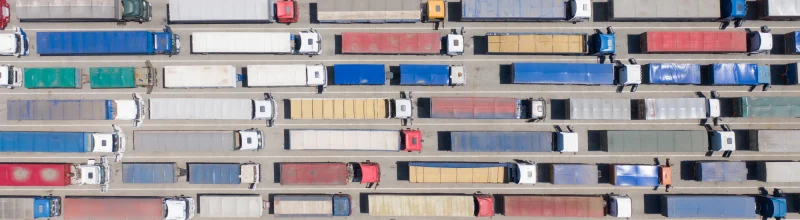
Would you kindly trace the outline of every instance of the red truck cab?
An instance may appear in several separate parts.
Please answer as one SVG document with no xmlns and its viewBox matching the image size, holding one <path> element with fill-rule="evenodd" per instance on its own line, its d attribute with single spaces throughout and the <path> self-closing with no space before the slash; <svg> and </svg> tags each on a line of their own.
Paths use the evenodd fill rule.
<svg viewBox="0 0 800 220">
<path fill-rule="evenodd" d="M 297 2 L 294 0 L 279 0 L 276 4 L 276 11 L 278 22 L 283 23 L 294 23 L 299 20 L 297 10 Z"/>
<path fill-rule="evenodd" d="M 417 152 L 421 152 L 422 148 L 422 134 L 420 130 L 405 129 L 401 131 L 403 138 L 405 151 L 412 152 L 416 151 Z"/>
<path fill-rule="evenodd" d="M 10 20 L 10 6 L 7 0 L 0 0 L 0 30 L 1 30 L 5 29 Z"/>
</svg>

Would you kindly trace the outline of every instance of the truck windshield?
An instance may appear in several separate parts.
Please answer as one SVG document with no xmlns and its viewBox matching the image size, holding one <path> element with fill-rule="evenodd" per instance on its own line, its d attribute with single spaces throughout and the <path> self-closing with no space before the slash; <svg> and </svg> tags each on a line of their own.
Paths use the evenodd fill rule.
<svg viewBox="0 0 800 220">
<path fill-rule="evenodd" d="M 13 79 L 17 77 L 15 72 L 14 72 L 12 67 L 10 66 L 7 67 L 8 75 L 7 85 L 13 85 Z"/>
<path fill-rule="evenodd" d="M 17 50 L 16 53 L 21 54 L 23 53 L 23 48 L 22 46 L 23 40 L 19 34 L 14 34 L 17 46 Z"/>
</svg>

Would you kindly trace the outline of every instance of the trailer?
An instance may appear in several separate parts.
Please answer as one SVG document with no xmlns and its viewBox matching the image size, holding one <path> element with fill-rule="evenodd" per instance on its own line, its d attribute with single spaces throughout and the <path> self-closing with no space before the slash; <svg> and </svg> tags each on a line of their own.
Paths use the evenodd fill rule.
<svg viewBox="0 0 800 220">
<path fill-rule="evenodd" d="M 176 55 L 180 53 L 180 37 L 172 32 L 171 28 L 168 25 L 163 32 L 139 31 L 94 31 L 52 32 L 37 32 L 36 37 L 37 53 L 42 56 L 75 56 L 120 55 Z"/>
<path fill-rule="evenodd" d="M 320 1 L 317 5 L 316 13 L 318 22 L 323 23 L 413 23 L 420 22 L 423 16 L 419 0 L 375 0 L 366 2 L 353 0 L 330 0 L 328 1 Z"/>
<path fill-rule="evenodd" d="M 235 88 L 239 80 L 237 72 L 237 68 L 231 65 L 206 65 L 202 66 L 165 66 L 163 74 L 164 80 L 164 88 Z"/>
<path fill-rule="evenodd" d="M 541 99 L 523 99 L 495 97 L 431 97 L 429 107 L 430 118 L 451 119 L 541 119 L 545 118 L 545 101 Z"/>
<path fill-rule="evenodd" d="M 569 99 L 566 104 L 567 114 L 567 118 L 571 120 L 631 120 L 631 103 L 629 99 Z"/>
<path fill-rule="evenodd" d="M 512 63 L 511 68 L 512 75 L 511 76 L 513 84 L 554 84 L 577 85 L 614 85 L 615 81 L 614 64 L 608 64 L 572 63 Z"/>
<path fill-rule="evenodd" d="M 386 85 L 386 73 L 384 64 L 334 64 L 333 71 L 333 80 L 335 85 Z"/>
<path fill-rule="evenodd" d="M 403 33 L 389 32 L 385 33 L 371 32 L 343 32 L 341 35 L 341 54 L 370 54 L 389 55 L 393 54 L 400 55 L 431 55 L 442 54 L 454 56 L 463 54 L 464 50 L 464 36 L 456 34 L 449 34 L 443 37 L 436 33 Z M 441 47 L 444 43 L 445 48 Z"/>
<path fill-rule="evenodd" d="M 126 184 L 172 184 L 177 183 L 178 175 L 179 172 L 176 163 L 122 163 L 122 182 Z"/>
<path fill-rule="evenodd" d="M 537 171 L 536 164 L 530 163 L 503 163 L 481 162 L 408 162 L 409 182 L 414 183 L 499 183 L 536 184 L 537 180 Z"/>
<path fill-rule="evenodd" d="M 694 163 L 694 168 L 695 180 L 701 182 L 743 182 L 747 180 L 748 171 L 745 162 L 726 161 L 698 161 Z"/>
<path fill-rule="evenodd" d="M 458 65 L 434 64 L 400 64 L 399 66 L 400 74 L 400 80 L 399 84 L 402 85 L 443 86 L 461 86 L 466 84 L 466 71 L 464 66 Z"/>
<path fill-rule="evenodd" d="M 0 186 L 26 187 L 31 186 L 61 187 L 73 185 L 102 185 L 104 193 L 110 181 L 110 170 L 108 162 L 103 158 L 101 163 L 97 163 L 95 160 L 91 159 L 85 164 L 53 163 L 0 163 Z"/>
<path fill-rule="evenodd" d="M 321 43 L 322 39 L 320 35 L 313 31 L 303 31 L 295 35 L 288 32 L 193 32 L 191 39 L 191 53 L 196 54 L 292 54 L 317 55 L 321 53 Z"/>
<path fill-rule="evenodd" d="M 23 68 L 24 77 L 23 82 L 24 87 L 30 89 L 48 89 L 69 88 L 80 89 L 82 86 L 82 74 L 80 68 L 70 67 L 46 67 L 44 68 Z"/>
<path fill-rule="evenodd" d="M 609 0 L 609 20 L 616 21 L 638 21 L 642 22 L 665 21 L 678 21 L 682 22 L 693 21 L 736 21 L 736 27 L 741 26 L 746 16 L 747 9 L 746 0 L 712 0 L 708 1 L 650 0 Z"/>
<path fill-rule="evenodd" d="M 660 185 L 659 178 L 664 171 L 660 169 L 658 165 L 627 165 L 613 164 L 610 170 L 611 176 L 610 181 L 612 185 L 619 186 L 633 186 L 656 187 Z"/>
<path fill-rule="evenodd" d="M 768 85 L 771 83 L 771 79 L 769 66 L 761 66 L 757 64 L 747 63 L 715 63 L 710 66 L 709 82 L 713 85 L 749 85 L 753 86 L 758 85 Z"/>
<path fill-rule="evenodd" d="M 525 54 L 558 55 L 581 55 L 604 56 L 608 55 L 614 58 L 616 41 L 614 33 L 609 29 L 609 33 L 597 33 L 593 34 L 581 33 L 526 33 L 490 32 L 486 34 L 488 49 L 486 54 L 510 54 L 514 55 Z"/>
<path fill-rule="evenodd" d="M 495 212 L 494 207 L 495 199 L 490 195 L 447 195 L 437 194 L 433 195 L 419 194 L 368 194 L 367 199 L 369 208 L 368 212 L 370 216 L 395 217 L 480 217 L 493 217 Z"/>
<path fill-rule="evenodd" d="M 450 143 L 450 151 L 457 152 L 550 152 L 554 151 L 563 152 L 578 152 L 578 134 L 573 132 L 539 132 L 535 131 L 531 132 L 497 131 L 454 131 L 449 133 Z"/>
<path fill-rule="evenodd" d="M 274 100 L 271 96 L 267 95 L 264 100 L 244 99 L 222 99 L 200 98 L 149 98 L 149 118 L 156 120 L 267 120 L 271 122 L 277 117 L 276 104 Z"/>
<path fill-rule="evenodd" d="M 784 44 L 785 48 L 784 49 L 784 53 L 789 54 L 800 54 L 800 31 L 792 31 L 785 34 L 784 35 Z"/>
<path fill-rule="evenodd" d="M 795 21 L 800 19 L 800 1 L 796 0 L 758 0 L 757 3 L 758 15 L 758 19 L 765 20 L 778 20 Z"/>
<path fill-rule="evenodd" d="M 274 212 L 275 217 L 301 217 L 305 218 L 318 217 L 329 217 L 350 216 L 352 211 L 351 208 L 351 204 L 352 204 L 350 195 L 344 194 L 336 194 L 332 195 L 276 195 L 272 201 L 272 207 L 275 211 Z"/>
<path fill-rule="evenodd" d="M 359 182 L 363 184 L 370 184 L 379 183 L 381 175 L 379 164 L 367 161 L 362 163 L 337 163 L 333 162 L 313 163 L 280 163 L 280 179 L 279 181 L 281 185 L 346 185 L 350 182 Z"/>
<path fill-rule="evenodd" d="M 550 180 L 552 184 L 557 185 L 593 185 L 598 183 L 599 174 L 597 165 L 583 164 L 550 164 Z"/>
<path fill-rule="evenodd" d="M 747 130 L 749 149 L 754 151 L 763 152 L 786 153 L 793 153 L 800 152 L 800 147 L 797 147 L 795 143 L 798 143 L 800 136 L 800 130 Z"/>
<path fill-rule="evenodd" d="M 195 202 L 193 198 L 181 197 L 115 197 L 109 196 L 107 197 L 65 197 L 63 204 L 63 213 L 62 215 L 64 219 L 93 219 L 116 220 L 139 219 L 154 219 L 187 220 L 194 217 L 195 207 Z"/>
<path fill-rule="evenodd" d="M 408 99 L 370 98 L 295 98 L 289 99 L 291 112 L 290 119 L 403 119 L 403 120 L 412 118 L 413 106 L 412 101 Z"/>
<path fill-rule="evenodd" d="M 198 211 L 199 217 L 208 218 L 258 218 L 262 216 L 264 211 L 267 207 L 268 202 L 262 199 L 261 195 L 198 195 L 199 203 L 199 209 Z"/>
<path fill-rule="evenodd" d="M 650 63 L 643 66 L 642 83 L 651 84 L 676 85 L 699 85 L 702 83 L 701 66 L 700 64 L 678 63 Z M 633 74 L 638 74 L 634 72 Z"/>
<path fill-rule="evenodd" d="M 28 56 L 30 47 L 29 39 L 27 35 L 22 28 L 15 27 L 13 33 L 0 33 L 0 56 L 17 56 L 15 57 Z M 7 23 L 8 19 L 4 20 L 0 20 L 0 24 L 3 22 Z M 5 6 L 1 6 L 0 11 L 3 8 L 9 8 L 6 4 Z M 1 14 L 6 12 L 0 12 Z"/>
<path fill-rule="evenodd" d="M 566 1 L 560 0 L 515 0 L 503 1 L 481 0 L 461 0 L 461 21 L 487 21 L 498 22 L 531 21 L 561 21 L 578 22 L 587 21 L 592 18 L 593 6 L 591 0 L 570 0 Z"/>
<path fill-rule="evenodd" d="M 575 195 L 543 196 L 537 195 L 502 195 L 501 207 L 503 216 L 526 217 L 562 217 L 601 218 L 607 215 L 615 217 L 630 218 L 632 206 L 630 197 L 613 195 L 606 196 L 596 195 L 587 196 Z"/>
<path fill-rule="evenodd" d="M 120 89 L 142 87 L 146 87 L 149 95 L 156 83 L 157 79 L 158 81 L 157 72 L 148 59 L 146 62 L 146 67 L 89 67 L 89 81 L 91 89 Z"/>
<path fill-rule="evenodd" d="M 57 196 L 39 196 L 37 197 L 0 197 L 0 217 L 4 219 L 27 219 L 52 218 L 61 216 L 61 198 Z"/>
<path fill-rule="evenodd" d="M 741 97 L 733 99 L 733 117 L 752 118 L 795 118 L 800 117 L 800 97 Z"/>
<path fill-rule="evenodd" d="M 250 188 L 253 189 L 260 183 L 261 173 L 260 164 L 254 163 L 246 163 L 242 164 L 234 163 L 187 163 L 188 169 L 188 180 L 189 184 L 251 184 Z"/>
<path fill-rule="evenodd" d="M 114 152 L 119 153 L 125 152 L 126 144 L 126 136 L 118 126 L 114 126 L 114 133 L 85 132 L 56 132 L 34 131 L 0 131 L 0 152 L 20 152 L 43 153 L 85 153 L 89 152 L 100 153 L 110 153 Z"/>
<path fill-rule="evenodd" d="M 288 64 L 282 65 L 247 65 L 243 85 L 247 87 L 278 87 L 301 86 L 310 86 L 327 87 L 327 70 L 325 66 L 321 64 L 308 65 Z"/>
<path fill-rule="evenodd" d="M 756 218 L 756 202 L 754 197 L 735 195 L 665 195 L 661 197 L 661 213 L 668 218 L 728 218 L 745 219 Z"/>
<path fill-rule="evenodd" d="M 720 104 L 718 99 L 692 98 L 659 98 L 657 99 L 642 99 L 636 100 L 638 111 L 637 119 L 652 120 L 667 120 L 690 119 L 702 119 L 720 117 Z"/>
<path fill-rule="evenodd" d="M 97 99 L 73 100 L 68 99 L 48 100 L 17 100 L 11 99 L 7 100 L 7 120 L 135 120 L 137 125 L 143 118 L 143 106 L 141 97 L 135 93 L 133 100 L 101 100 Z"/>
<path fill-rule="evenodd" d="M 421 152 L 422 148 L 422 136 L 421 131 L 408 129 L 399 131 L 395 130 L 328 130 L 324 129 L 318 130 L 295 130 L 293 129 L 289 131 L 289 139 L 288 150 L 343 150 L 366 151 L 398 151 Z"/>
<path fill-rule="evenodd" d="M 709 152 L 708 132 L 699 130 L 609 130 L 607 131 L 601 131 L 599 135 L 600 137 L 601 150 L 612 153 L 619 152 Z"/>
<path fill-rule="evenodd" d="M 22 22 L 126 22 L 130 21 L 139 22 L 146 22 L 151 20 L 152 16 L 152 7 L 148 0 L 94 0 L 90 1 L 74 0 L 17 0 L 15 6 L 15 16 Z"/>
<path fill-rule="evenodd" d="M 768 53 L 772 50 L 773 46 L 772 34 L 765 31 L 750 34 L 746 32 L 738 31 L 647 31 L 640 36 L 640 48 L 643 53 L 670 53 L 674 54 L 679 53 L 745 53 L 749 54 Z"/>
<path fill-rule="evenodd" d="M 781 162 L 763 161 L 756 164 L 758 180 L 769 183 L 791 183 L 800 182 L 800 177 L 795 174 L 797 170 L 800 170 L 800 162 Z"/>
<path fill-rule="evenodd" d="M 226 1 L 225 4 L 221 4 L 217 1 L 211 0 L 168 0 L 167 21 L 171 24 L 226 24 L 249 23 L 270 23 L 274 22 L 275 15 L 273 12 L 274 0 L 236 0 Z"/>
<path fill-rule="evenodd" d="M 264 132 L 256 129 L 247 129 L 245 130 L 236 130 L 199 131 L 201 130 L 191 131 L 182 130 L 180 131 L 134 131 L 134 152 L 160 153 L 175 152 L 221 152 L 261 150 L 264 146 Z"/>
</svg>

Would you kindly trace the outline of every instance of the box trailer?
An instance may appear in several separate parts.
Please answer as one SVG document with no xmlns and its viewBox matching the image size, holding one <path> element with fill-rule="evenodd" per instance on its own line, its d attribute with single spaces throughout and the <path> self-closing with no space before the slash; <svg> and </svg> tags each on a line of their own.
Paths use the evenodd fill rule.
<svg viewBox="0 0 800 220">
<path fill-rule="evenodd" d="M 177 183 L 178 174 L 181 173 L 177 170 L 179 169 L 175 163 L 122 163 L 122 182 L 126 184 L 170 184 Z"/>
<path fill-rule="evenodd" d="M 432 64 L 399 64 L 400 76 L 400 85 L 444 86 L 460 86 L 466 84 L 466 74 L 465 67 L 460 65 Z"/>
<path fill-rule="evenodd" d="M 566 1 L 560 0 L 514 0 L 504 1 L 482 0 L 462 0 L 460 5 L 461 7 L 461 21 L 503 21 L 507 22 L 512 21 L 565 21 L 576 22 L 587 21 L 592 18 L 593 6 L 591 0 L 570 0 Z"/>
<path fill-rule="evenodd" d="M 718 117 L 720 116 L 720 104 L 718 99 L 692 98 L 660 98 L 656 99 L 642 99 L 636 100 L 638 111 L 637 118 L 647 120 L 667 120 L 690 119 L 702 119 Z"/>
<path fill-rule="evenodd" d="M 761 181 L 771 183 L 789 183 L 800 182 L 800 176 L 794 175 L 800 168 L 800 162 L 781 162 L 763 161 L 758 163 L 756 167 L 757 171 L 758 180 Z"/>
<path fill-rule="evenodd" d="M 267 120 L 271 121 L 277 117 L 275 100 L 267 96 L 265 100 L 241 99 L 222 99 L 200 98 L 149 98 L 149 118 L 156 120 Z"/>
<path fill-rule="evenodd" d="M 370 98 L 295 98 L 289 99 L 291 112 L 290 119 L 391 119 L 407 119 L 412 118 L 413 106 L 412 101 L 408 99 Z"/>
<path fill-rule="evenodd" d="M 17 0 L 15 6 L 15 16 L 22 22 L 125 22 L 129 21 L 142 22 L 150 21 L 152 17 L 152 7 L 148 0 L 93 0 L 89 1 L 79 0 Z"/>
<path fill-rule="evenodd" d="M 379 164 L 370 162 L 356 163 L 339 163 L 333 162 L 311 163 L 300 162 L 302 163 L 280 163 L 280 179 L 279 181 L 281 185 L 346 185 L 350 182 L 357 182 L 369 184 L 380 182 L 381 174 Z"/>
<path fill-rule="evenodd" d="M 571 120 L 631 120 L 631 101 L 628 99 L 570 99 L 566 102 L 567 118 Z"/>
<path fill-rule="evenodd" d="M 541 99 L 525 99 L 494 97 L 431 97 L 429 107 L 430 118 L 451 119 L 543 119 L 545 116 L 545 101 Z"/>
<path fill-rule="evenodd" d="M 752 218 L 756 218 L 756 202 L 754 197 L 735 195 L 665 195 L 661 197 L 661 213 L 668 218 L 735 218 L 739 219 Z"/>
<path fill-rule="evenodd" d="M 180 37 L 172 32 L 171 28 L 167 26 L 163 32 L 139 31 L 84 31 L 62 32 L 37 32 L 36 37 L 37 53 L 42 56 L 79 56 L 102 55 L 174 55 L 180 54 Z"/>
<path fill-rule="evenodd" d="M 504 163 L 482 162 L 408 162 L 409 182 L 414 183 L 505 183 L 528 184 L 536 184 L 537 180 L 537 171 L 536 164 L 526 163 Z"/>
<path fill-rule="evenodd" d="M 502 195 L 502 206 L 497 208 L 503 208 L 501 213 L 505 216 L 522 217 L 562 217 L 601 218 L 607 215 L 615 217 L 630 217 L 632 207 L 630 198 L 625 196 L 617 196 L 613 195 L 609 196 L 595 195 L 590 196 L 568 195 L 551 196 L 529 195 Z"/>
<path fill-rule="evenodd" d="M 422 138 L 421 131 L 408 129 L 399 131 L 395 130 L 328 130 L 324 129 L 318 130 L 295 130 L 293 129 L 289 131 L 289 139 L 288 150 L 344 150 L 367 151 L 406 151 L 410 152 L 414 151 L 419 152 L 422 150 Z"/>
<path fill-rule="evenodd" d="M 800 31 L 792 31 L 785 34 L 784 35 L 784 39 L 785 44 L 784 53 L 789 54 L 800 54 Z"/>
<path fill-rule="evenodd" d="M 658 165 L 638 165 L 616 164 L 612 164 L 610 170 L 611 176 L 610 181 L 612 185 L 619 186 L 631 186 L 652 187 L 656 187 L 660 185 L 660 177 L 663 172 Z"/>
<path fill-rule="evenodd" d="M 418 0 L 376 0 L 370 1 L 346 0 L 331 0 L 327 1 L 320 1 L 317 5 L 316 13 L 318 22 L 323 23 L 413 23 L 420 22 L 423 16 L 420 1 Z"/>
<path fill-rule="evenodd" d="M 233 163 L 187 163 L 188 169 L 188 183 L 193 184 L 251 184 L 250 188 L 254 188 L 260 183 L 261 175 L 260 164 L 254 163 L 247 163 L 243 164 Z"/>
<path fill-rule="evenodd" d="M 487 217 L 494 216 L 494 198 L 490 195 L 451 195 L 433 194 L 429 195 L 421 194 L 368 194 L 367 199 L 369 208 L 368 212 L 370 216 L 401 217 Z"/>
<path fill-rule="evenodd" d="M 333 84 L 338 85 L 386 85 L 386 69 L 384 64 L 334 64 L 333 71 Z"/>
<path fill-rule="evenodd" d="M 708 132 L 701 130 L 685 130 L 681 131 L 677 130 L 609 130 L 600 132 L 600 149 L 607 152 L 709 152 L 709 145 Z"/>
<path fill-rule="evenodd" d="M 762 53 L 768 53 L 773 47 L 773 38 L 771 33 L 765 32 L 750 33 L 739 31 L 647 31 L 640 36 L 640 48 L 643 53 L 744 53 L 753 54 Z"/>
<path fill-rule="evenodd" d="M 488 49 L 486 54 L 531 54 L 554 55 L 590 55 L 597 56 L 614 55 L 616 42 L 614 33 L 610 32 L 606 34 L 600 33 L 591 34 L 583 33 L 519 33 L 497 32 L 490 32 L 486 34 Z"/>
<path fill-rule="evenodd" d="M 749 149 L 754 151 L 763 152 L 786 153 L 793 153 L 800 152 L 800 147 L 796 147 L 796 143 L 800 142 L 800 130 L 747 130 Z"/>
<path fill-rule="evenodd" d="M 609 20 L 616 21 L 640 21 L 644 22 L 663 21 L 730 21 L 745 20 L 747 9 L 746 0 L 719 0 L 697 1 L 665 0 L 609 0 Z"/>
<path fill-rule="evenodd" d="M 30 89 L 47 89 L 70 88 L 80 89 L 82 86 L 82 76 L 81 69 L 73 67 L 46 67 L 44 68 L 23 68 L 24 77 L 23 82 L 24 87 Z"/>
<path fill-rule="evenodd" d="M 452 55 L 461 55 L 464 51 L 464 39 L 463 35 L 451 34 L 442 37 L 437 33 L 402 33 L 388 32 L 384 33 L 372 32 L 343 32 L 341 35 L 341 46 L 340 50 L 342 54 L 370 54 L 389 55 L 393 54 L 400 55 L 434 55 L 439 54 Z M 445 47 L 441 47 L 444 43 Z"/>
<path fill-rule="evenodd" d="M 262 199 L 261 195 L 198 195 L 199 205 L 199 209 L 198 211 L 199 217 L 208 218 L 258 218 L 262 216 L 264 211 L 267 207 L 268 202 Z"/>
<path fill-rule="evenodd" d="M 29 39 L 27 35 L 22 28 L 14 28 L 14 33 L 0 33 L 0 56 L 17 56 L 15 57 L 28 56 L 30 47 Z M 4 8 L 8 9 L 8 6 L 4 6 Z M 7 24 L 8 20 L 5 20 Z"/>
<path fill-rule="evenodd" d="M 231 65 L 205 65 L 201 66 L 165 66 L 163 74 L 164 79 L 164 88 L 235 88 L 239 78 L 237 72 L 237 68 Z"/>
<path fill-rule="evenodd" d="M 794 21 L 800 19 L 800 1 L 796 0 L 758 0 L 757 3 L 758 15 L 758 19 L 765 20 L 783 20 Z"/>
<path fill-rule="evenodd" d="M 63 212 L 62 217 L 65 219 L 93 219 L 116 220 L 139 219 L 161 219 L 188 220 L 194 216 L 195 208 L 195 202 L 193 198 L 181 197 L 128 197 L 110 196 L 108 197 L 65 197 L 63 204 Z"/>
<path fill-rule="evenodd" d="M 143 107 L 142 100 L 136 93 L 133 100 L 101 100 L 97 99 L 73 100 L 68 99 L 48 100 L 7 100 L 7 120 L 135 120 L 138 124 L 143 118 Z"/>
<path fill-rule="evenodd" d="M 450 143 L 450 151 L 457 152 L 550 152 L 554 151 L 563 152 L 577 152 L 578 148 L 578 134 L 573 132 L 540 132 L 536 131 L 528 132 L 504 131 L 454 131 L 449 133 Z"/>
<path fill-rule="evenodd" d="M 103 185 L 104 189 L 108 186 L 110 179 L 110 172 L 109 165 L 105 159 L 100 163 L 90 159 L 87 163 L 83 164 L 57 163 L 0 163 L 0 186 L 12 186 L 16 187 L 37 186 L 56 186 L 60 187 L 74 185 Z M 18 175 L 22 173 L 26 175 Z"/>
<path fill-rule="evenodd" d="M 333 195 L 277 195 L 273 198 L 271 207 L 273 208 L 275 217 L 301 217 L 305 218 L 318 217 L 350 216 L 352 211 L 351 208 L 351 204 L 352 204 L 350 195 L 344 194 L 337 194 Z"/>
<path fill-rule="evenodd" d="M 593 185 L 598 183 L 599 173 L 597 165 L 589 164 L 550 164 L 550 180 L 552 184 L 557 185 Z"/>
<path fill-rule="evenodd" d="M 800 97 L 741 97 L 733 99 L 733 117 L 752 118 L 795 118 L 800 117 Z"/>
<path fill-rule="evenodd" d="M 313 31 L 303 31 L 295 35 L 288 32 L 193 32 L 191 38 L 191 53 L 196 54 L 292 54 L 317 55 L 321 53 L 321 43 L 322 39 L 320 35 Z"/>
<path fill-rule="evenodd" d="M 90 152 L 107 153 L 116 152 L 121 153 L 125 151 L 126 145 L 126 136 L 117 125 L 112 133 L 88 132 L 56 132 L 34 131 L 0 131 L 0 152 L 21 152 L 44 153 L 85 153 Z"/>
<path fill-rule="evenodd" d="M 709 81 L 711 85 L 768 85 L 771 83 L 771 79 L 769 66 L 762 66 L 752 63 L 714 63 L 709 66 L 709 72 L 708 76 L 710 77 Z"/>
<path fill-rule="evenodd" d="M 285 64 L 283 65 L 247 65 L 244 77 L 243 85 L 247 87 L 279 87 L 302 86 L 316 86 L 323 87 L 327 86 L 327 71 L 325 66 L 321 64 L 308 65 L 296 64 Z"/>
<path fill-rule="evenodd" d="M 643 66 L 642 75 L 642 83 L 651 84 L 678 85 L 698 85 L 702 84 L 701 65 L 699 64 L 681 63 L 650 63 Z"/>
<path fill-rule="evenodd" d="M 694 164 L 695 181 L 706 182 L 743 182 L 747 180 L 748 171 L 745 162 L 729 161 L 696 161 Z"/>
<path fill-rule="evenodd" d="M 219 2 L 214 0 L 168 0 L 167 21 L 170 23 L 195 24 L 211 24 L 215 23 L 220 24 L 253 23 L 270 23 L 274 22 L 275 14 L 273 13 L 274 7 L 274 0 L 236 0 L 226 1 L 225 4 L 219 4 Z"/>
<path fill-rule="evenodd" d="M 148 95 L 157 83 L 157 71 L 148 60 L 146 63 L 146 67 L 89 67 L 89 78 L 90 88 L 95 89 L 118 89 L 144 87 L 148 88 Z"/>
<path fill-rule="evenodd" d="M 511 68 L 511 73 L 512 83 L 517 84 L 561 84 L 584 85 L 614 85 L 615 81 L 614 64 L 608 64 L 572 63 L 512 63 Z"/>
<path fill-rule="evenodd" d="M 232 130 L 203 131 L 199 130 L 193 131 L 182 130 L 164 131 L 134 131 L 133 139 L 135 152 L 161 153 L 172 152 L 227 152 L 236 151 L 259 150 L 264 149 L 264 132 L 256 129 L 247 129 L 245 130 Z"/>
<path fill-rule="evenodd" d="M 47 219 L 61 216 L 61 198 L 57 196 L 40 196 L 36 197 L 0 197 L 0 216 L 4 219 Z"/>
</svg>

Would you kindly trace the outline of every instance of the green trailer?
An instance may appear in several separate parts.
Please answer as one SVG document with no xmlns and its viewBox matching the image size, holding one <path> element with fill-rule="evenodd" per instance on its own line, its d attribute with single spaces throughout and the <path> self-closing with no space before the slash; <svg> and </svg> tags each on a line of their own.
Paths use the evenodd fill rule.
<svg viewBox="0 0 800 220">
<path fill-rule="evenodd" d="M 81 69 L 73 67 L 48 67 L 44 68 L 24 68 L 23 73 L 23 84 L 25 88 L 34 89 L 70 88 L 81 88 Z"/>
<path fill-rule="evenodd" d="M 741 97 L 733 99 L 733 113 L 734 117 L 753 118 L 793 118 L 800 117 L 800 97 Z"/>
<path fill-rule="evenodd" d="M 90 87 L 93 89 L 114 89 L 129 88 L 144 87 L 148 88 L 148 93 L 151 93 L 153 87 L 156 83 L 156 69 L 152 67 L 149 61 L 146 64 L 147 67 L 94 67 L 90 68 Z"/>
<path fill-rule="evenodd" d="M 601 140 L 600 142 L 602 150 L 608 152 L 705 152 L 709 151 L 708 132 L 701 130 L 611 130 L 609 131 L 601 131 Z"/>
</svg>

